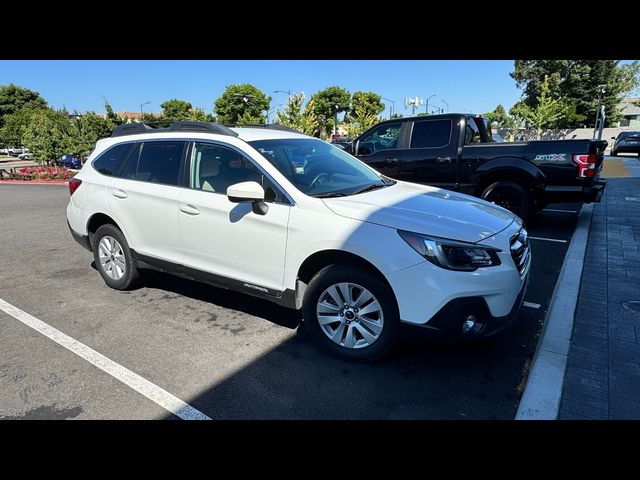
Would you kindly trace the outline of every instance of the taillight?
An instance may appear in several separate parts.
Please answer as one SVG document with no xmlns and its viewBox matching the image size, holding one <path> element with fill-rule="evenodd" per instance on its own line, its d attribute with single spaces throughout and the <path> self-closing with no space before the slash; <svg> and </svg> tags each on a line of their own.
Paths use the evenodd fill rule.
<svg viewBox="0 0 640 480">
<path fill-rule="evenodd" d="M 74 194 L 74 193 L 82 183 L 82 180 L 81 180 L 74 177 L 70 179 L 69 180 L 68 184 L 69 186 L 69 190 L 70 196 Z"/>
<path fill-rule="evenodd" d="M 573 160 L 578 166 L 578 173 L 577 178 L 581 178 L 594 177 L 595 175 L 596 166 L 597 158 L 596 154 L 592 154 L 588 155 L 573 155 Z"/>
</svg>

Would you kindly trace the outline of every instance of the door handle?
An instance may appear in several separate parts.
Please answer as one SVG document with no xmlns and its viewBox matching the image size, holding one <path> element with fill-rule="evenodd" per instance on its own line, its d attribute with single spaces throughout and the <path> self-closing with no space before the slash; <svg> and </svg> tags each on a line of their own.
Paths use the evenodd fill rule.
<svg viewBox="0 0 640 480">
<path fill-rule="evenodd" d="M 396 157 L 388 157 L 385 159 L 385 163 L 390 164 L 397 164 L 398 162 L 398 158 Z"/>
<path fill-rule="evenodd" d="M 114 190 L 112 193 L 114 197 L 120 198 L 123 199 L 128 197 L 128 195 L 127 193 L 123 191 L 118 189 L 119 190 Z"/>
<path fill-rule="evenodd" d="M 191 215 L 198 215 L 200 212 L 197 208 L 192 205 L 181 205 L 179 210 L 186 214 Z"/>
<path fill-rule="evenodd" d="M 436 158 L 436 162 L 440 164 L 451 163 L 452 163 L 452 158 L 449 156 L 445 156 L 447 157 L 438 157 Z"/>
</svg>

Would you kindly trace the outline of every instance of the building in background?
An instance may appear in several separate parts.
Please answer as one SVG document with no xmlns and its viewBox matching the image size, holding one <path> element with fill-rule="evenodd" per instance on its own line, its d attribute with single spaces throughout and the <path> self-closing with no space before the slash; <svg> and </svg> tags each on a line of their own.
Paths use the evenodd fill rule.
<svg viewBox="0 0 640 480">
<path fill-rule="evenodd" d="M 619 126 L 629 126 L 633 128 L 640 128 L 640 97 L 631 98 L 631 97 L 622 100 L 618 106 L 624 118 L 621 122 Z"/>
</svg>

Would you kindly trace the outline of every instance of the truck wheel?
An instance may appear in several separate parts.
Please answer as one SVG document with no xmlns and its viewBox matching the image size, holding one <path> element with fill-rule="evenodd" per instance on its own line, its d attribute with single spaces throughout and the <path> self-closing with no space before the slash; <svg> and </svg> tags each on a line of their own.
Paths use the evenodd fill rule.
<svg viewBox="0 0 640 480">
<path fill-rule="evenodd" d="M 514 182 L 502 181 L 498 181 L 488 186 L 481 194 L 481 198 L 507 209 L 514 213 L 524 220 L 528 218 L 532 210 L 532 196 L 530 192 L 522 186 Z"/>
<path fill-rule="evenodd" d="M 310 336 L 326 352 L 346 360 L 355 361 L 371 361 L 379 359 L 391 351 L 397 340 L 399 327 L 399 314 L 397 304 L 393 293 L 389 287 L 365 270 L 350 266 L 333 264 L 322 269 L 311 280 L 305 292 L 302 309 L 306 329 Z"/>
</svg>

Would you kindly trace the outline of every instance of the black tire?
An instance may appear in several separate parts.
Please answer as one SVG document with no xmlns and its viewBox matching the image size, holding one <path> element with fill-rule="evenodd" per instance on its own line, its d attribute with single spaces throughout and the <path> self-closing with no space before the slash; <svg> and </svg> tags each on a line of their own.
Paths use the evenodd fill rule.
<svg viewBox="0 0 640 480">
<path fill-rule="evenodd" d="M 507 181 L 498 181 L 485 188 L 481 195 L 481 198 L 506 208 L 517 215 L 523 220 L 527 220 L 533 210 L 533 204 L 531 192 L 519 184 Z"/>
<path fill-rule="evenodd" d="M 538 201 L 534 203 L 534 209 L 535 213 L 539 213 L 543 210 L 548 206 L 548 202 L 542 201 Z"/>
<path fill-rule="evenodd" d="M 98 271 L 107 285 L 112 288 L 118 290 L 126 290 L 135 285 L 139 277 L 139 273 L 132 256 L 127 242 L 121 231 L 115 226 L 111 224 L 105 224 L 98 228 L 95 234 L 93 242 L 93 250 L 95 265 Z M 99 251 L 99 246 L 101 241 L 105 236 L 109 236 L 116 240 L 120 245 L 125 259 L 125 266 L 124 273 L 121 278 L 117 279 L 111 278 L 107 273 L 101 263 Z"/>
<path fill-rule="evenodd" d="M 320 348 L 332 355 L 349 361 L 368 362 L 378 360 L 390 353 L 397 341 L 400 321 L 397 304 L 394 294 L 388 286 L 366 270 L 353 266 L 333 264 L 322 269 L 310 281 L 304 295 L 302 310 L 307 332 Z M 378 338 L 369 345 L 358 348 L 349 348 L 332 341 L 323 330 L 318 321 L 316 310 L 321 295 L 331 286 L 343 282 L 353 283 L 370 291 L 379 303 L 383 314 L 382 330 L 379 334 Z"/>
</svg>

